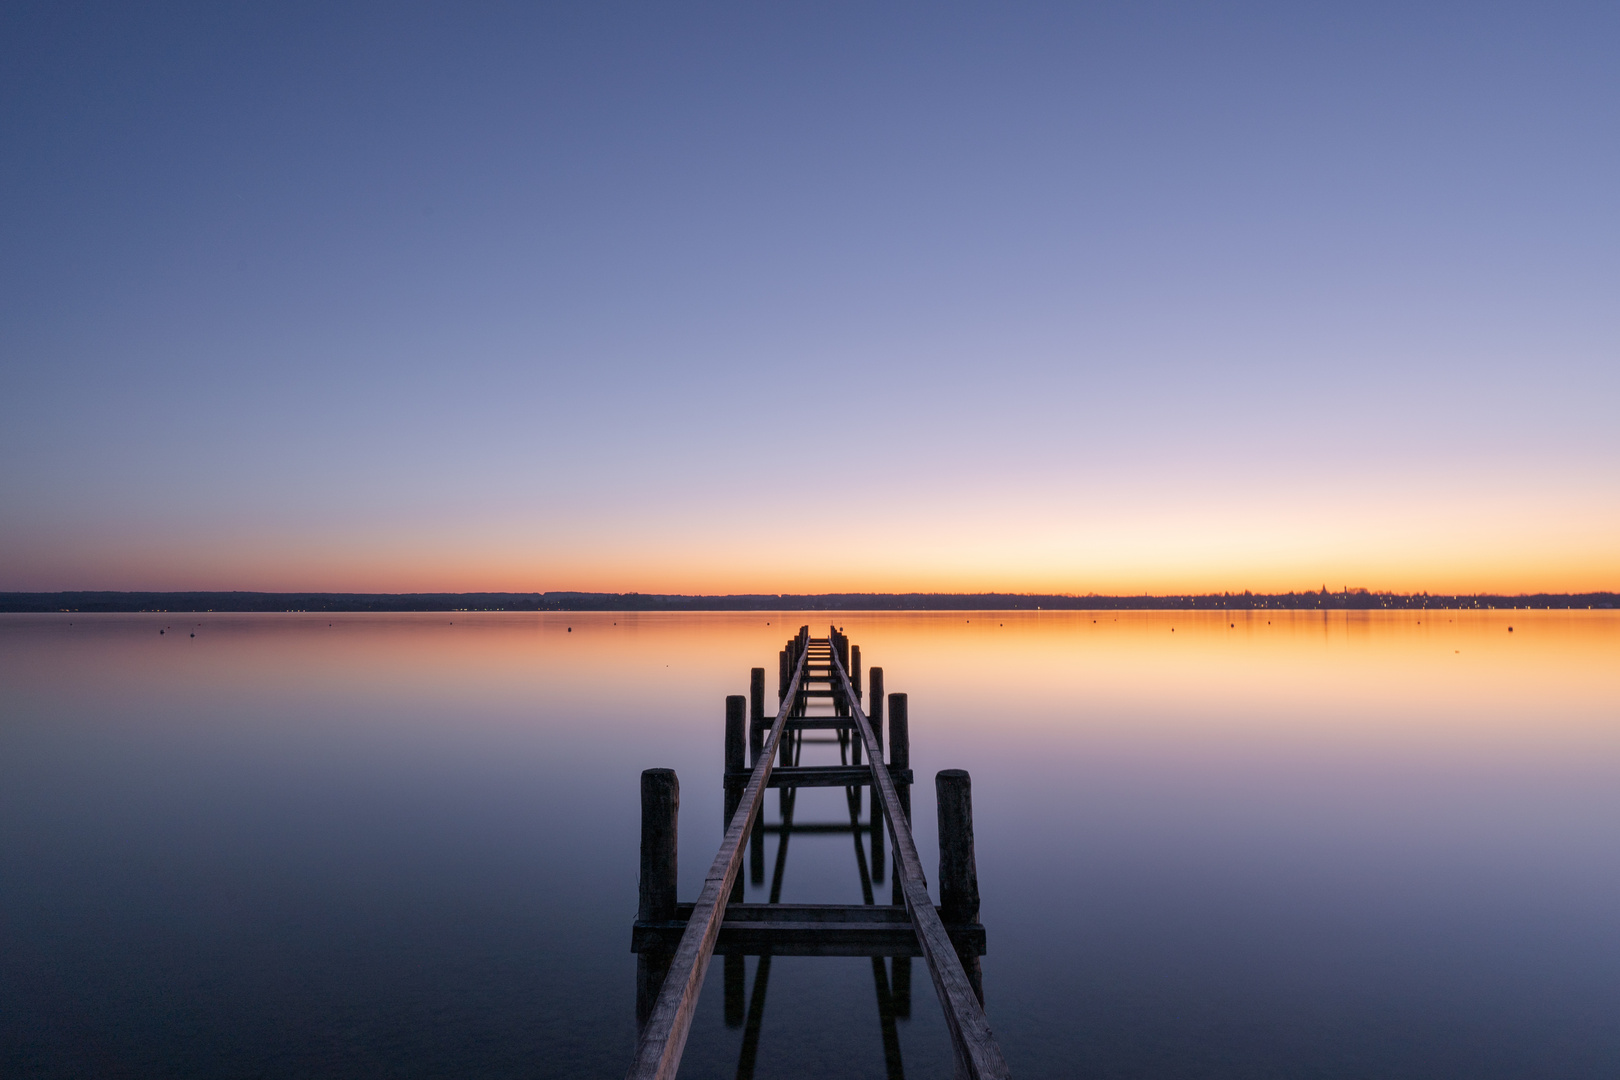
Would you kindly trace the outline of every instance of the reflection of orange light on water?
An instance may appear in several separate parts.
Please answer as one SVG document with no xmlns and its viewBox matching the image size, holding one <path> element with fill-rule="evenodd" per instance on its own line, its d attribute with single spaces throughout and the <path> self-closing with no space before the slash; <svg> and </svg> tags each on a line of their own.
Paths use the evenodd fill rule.
<svg viewBox="0 0 1620 1080">
<path fill-rule="evenodd" d="M 819 633 L 836 618 L 872 665 L 885 667 L 890 690 L 911 692 L 914 712 L 934 725 L 1011 725 L 1024 735 L 1161 733 L 1196 740 L 1214 732 L 1359 741 L 1531 739 L 1553 730 L 1612 736 L 1620 692 L 1620 612 L 1404 611 L 773 613 L 493 613 L 75 616 L 72 630 L 60 616 L 18 616 L 1 621 L 3 675 L 11 693 L 22 695 L 115 695 L 126 704 L 227 692 L 284 701 L 341 701 L 384 722 L 390 703 L 468 713 L 491 707 L 552 723 L 574 712 L 619 713 L 625 730 L 656 726 L 672 711 L 717 711 L 725 693 L 746 693 L 748 667 L 765 667 L 768 693 L 775 693 L 777 651 L 806 622 Z M 197 639 L 158 636 L 159 626 L 198 630 Z"/>
</svg>

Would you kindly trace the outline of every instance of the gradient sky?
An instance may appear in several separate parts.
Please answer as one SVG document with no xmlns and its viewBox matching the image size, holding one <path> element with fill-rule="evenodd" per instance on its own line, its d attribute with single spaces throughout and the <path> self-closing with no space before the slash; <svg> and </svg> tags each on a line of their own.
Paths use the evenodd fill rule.
<svg viewBox="0 0 1620 1080">
<path fill-rule="evenodd" d="M 74 5 L 6 3 L 0 24 L 0 588 L 673 591 L 980 590 L 1107 592 L 1364 587 L 1444 591 L 1620 589 L 1620 6 L 1454 4 L 1001 6 Z"/>
</svg>

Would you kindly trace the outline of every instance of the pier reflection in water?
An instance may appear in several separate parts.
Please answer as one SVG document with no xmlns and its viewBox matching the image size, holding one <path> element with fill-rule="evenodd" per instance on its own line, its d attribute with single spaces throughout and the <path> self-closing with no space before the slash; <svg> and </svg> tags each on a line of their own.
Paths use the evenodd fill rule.
<svg viewBox="0 0 1620 1080">
<path fill-rule="evenodd" d="M 622 1075 L 636 1039 L 626 927 L 635 893 L 639 770 L 669 766 L 682 777 L 680 895 L 695 896 L 724 815 L 719 701 L 749 689 L 740 676 L 816 615 L 33 616 L 0 618 L 0 1075 Z M 972 770 L 989 1013 L 1015 1075 L 1613 1076 L 1620 1057 L 1620 860 L 1620 617 L 1614 612 L 839 614 L 838 622 L 911 698 L 916 776 L 962 766 Z M 760 1076 L 887 1076 L 883 1050 L 897 1041 L 908 1075 L 948 1075 L 951 1049 L 934 995 L 914 985 L 908 1019 L 894 961 L 883 964 L 890 1008 L 879 1010 L 871 959 L 774 956 L 766 979 L 746 960 L 741 1028 L 722 962 L 713 965 L 686 1050 L 684 1075 L 733 1075 L 746 1039 Z M 793 831 L 779 899 L 794 904 L 863 904 L 850 835 Z M 843 789 L 802 790 L 790 804 L 795 822 L 847 820 Z M 765 831 L 759 879 L 750 856 L 744 902 L 768 902 L 784 837 Z M 917 847 L 936 851 L 934 791 L 926 780 L 914 788 Z M 884 892 L 868 833 L 864 853 L 875 900 Z"/>
</svg>

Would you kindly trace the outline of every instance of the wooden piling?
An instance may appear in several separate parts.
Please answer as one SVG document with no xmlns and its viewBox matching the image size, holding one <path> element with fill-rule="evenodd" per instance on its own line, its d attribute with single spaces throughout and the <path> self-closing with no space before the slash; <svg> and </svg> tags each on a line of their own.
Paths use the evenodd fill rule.
<svg viewBox="0 0 1620 1080">
<path fill-rule="evenodd" d="M 750 672 L 749 715 L 749 720 L 751 727 L 757 727 L 766 723 L 765 704 L 765 668 L 752 668 Z"/>
<path fill-rule="evenodd" d="M 675 771 L 668 769 L 647 769 L 641 779 L 642 829 L 641 838 L 638 921 L 666 921 L 674 918 L 676 910 L 679 785 Z M 637 955 L 636 1010 L 638 1029 L 646 1024 L 670 966 L 672 953 L 667 950 L 644 950 Z"/>
<path fill-rule="evenodd" d="M 883 750 L 883 669 L 874 666 L 868 673 L 868 689 L 872 698 L 872 714 L 866 718 L 878 743 L 878 750 Z M 883 800 L 873 795 L 872 802 L 872 879 L 876 882 L 883 882 Z"/>
<path fill-rule="evenodd" d="M 888 694 L 889 732 L 888 748 L 890 774 L 909 769 L 909 730 L 907 696 L 903 693 Z M 895 786 L 896 794 L 908 825 L 911 819 L 910 785 L 896 782 Z M 904 903 L 904 883 L 897 872 L 892 879 L 893 904 Z"/>
<path fill-rule="evenodd" d="M 863 699 L 863 691 L 861 657 L 860 646 L 850 646 L 851 657 L 850 676 L 857 700 Z"/>
<path fill-rule="evenodd" d="M 872 667 L 869 672 L 869 695 L 871 707 L 868 718 L 880 747 L 884 742 L 884 676 L 882 667 Z"/>
<path fill-rule="evenodd" d="M 890 772 L 910 769 L 909 750 L 908 696 L 903 693 L 890 693 L 888 697 L 888 722 L 889 730 L 888 749 Z M 908 822 L 910 817 L 909 797 L 904 801 Z"/>
<path fill-rule="evenodd" d="M 974 847 L 970 775 L 964 770 L 952 769 L 939 772 L 936 777 L 936 798 L 938 824 L 940 916 L 945 925 L 977 923 L 980 905 Z M 980 960 L 976 952 L 958 947 L 957 954 L 982 1007 L 983 992 Z"/>
<path fill-rule="evenodd" d="M 792 668 L 789 650 L 784 649 L 779 652 L 779 680 L 778 697 L 779 703 L 786 694 Z"/>
<path fill-rule="evenodd" d="M 746 770 L 745 753 L 746 739 L 745 698 L 740 695 L 731 695 L 726 698 L 725 745 L 725 772 L 737 773 Z M 727 785 L 723 826 L 728 828 L 740 802 L 742 793 L 741 788 Z M 740 903 L 744 896 L 744 886 L 740 874 L 735 880 L 729 900 Z M 762 677 L 762 669 L 753 669 Z"/>
<path fill-rule="evenodd" d="M 871 710 L 868 719 L 874 733 L 876 742 L 880 750 L 884 747 L 884 676 L 882 667 L 872 667 L 868 673 Z M 882 814 L 881 800 L 874 796 L 871 809 L 872 839 L 872 875 L 874 882 L 882 883 L 884 875 L 885 849 L 885 833 Z"/>
<path fill-rule="evenodd" d="M 642 921 L 666 921 L 674 918 L 676 905 L 679 784 L 675 771 L 668 769 L 649 769 L 642 772 L 641 785 L 642 821 L 638 918 Z"/>
<path fill-rule="evenodd" d="M 731 695 L 726 697 L 725 720 L 725 769 L 729 774 L 746 770 L 746 699 L 741 695 Z M 731 805 L 727 807 L 725 823 L 729 825 L 730 817 L 736 806 Z"/>
</svg>

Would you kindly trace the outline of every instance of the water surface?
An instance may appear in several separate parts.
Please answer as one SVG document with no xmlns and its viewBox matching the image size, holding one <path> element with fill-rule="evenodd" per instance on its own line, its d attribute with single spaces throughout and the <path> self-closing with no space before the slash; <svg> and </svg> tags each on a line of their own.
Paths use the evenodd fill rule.
<svg viewBox="0 0 1620 1080">
<path fill-rule="evenodd" d="M 746 692 L 748 667 L 767 666 L 794 628 L 836 620 L 911 704 L 916 833 L 927 866 L 934 858 L 933 772 L 959 766 L 973 773 L 988 1013 L 1016 1075 L 1131 1077 L 1613 1077 L 1620 1059 L 1620 616 L 1613 612 L 1175 613 L 178 615 L 0 616 L 0 1074 L 8 1076 L 622 1076 L 632 1045 L 639 771 L 673 766 L 682 780 L 682 897 L 691 899 L 720 839 L 723 696 Z M 887 1075 L 869 961 L 776 958 L 770 977 L 756 1076 Z M 859 902 L 849 836 L 792 839 L 783 900 Z M 734 1075 L 742 1033 L 724 1023 L 717 963 L 688 1046 L 683 1076 Z M 907 1075 L 949 1076 L 949 1044 L 922 970 L 899 1034 Z M 842 792 L 801 793 L 798 820 L 838 820 Z"/>
</svg>

